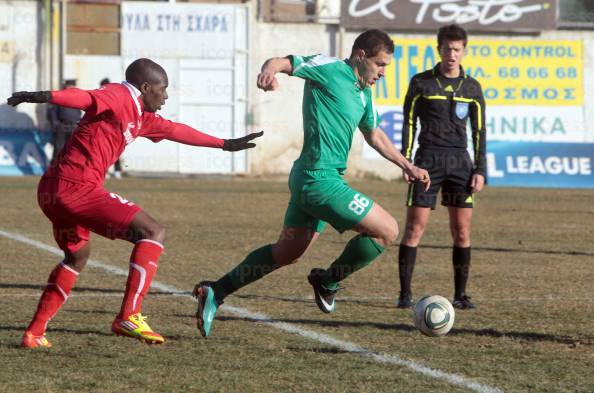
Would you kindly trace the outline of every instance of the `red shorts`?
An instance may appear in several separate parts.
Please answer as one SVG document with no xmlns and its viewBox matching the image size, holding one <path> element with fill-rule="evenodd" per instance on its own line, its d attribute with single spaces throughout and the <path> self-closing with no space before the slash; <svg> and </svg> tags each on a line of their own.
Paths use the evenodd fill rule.
<svg viewBox="0 0 594 393">
<path fill-rule="evenodd" d="M 88 242 L 91 231 L 110 239 L 124 238 L 127 230 L 135 215 L 141 210 L 138 206 L 116 194 L 111 193 L 99 186 L 94 185 L 74 183 L 60 178 L 48 178 L 42 177 L 38 187 L 38 203 L 44 213 L 52 222 L 54 237 L 60 248 L 65 251 L 76 252 Z"/>
</svg>

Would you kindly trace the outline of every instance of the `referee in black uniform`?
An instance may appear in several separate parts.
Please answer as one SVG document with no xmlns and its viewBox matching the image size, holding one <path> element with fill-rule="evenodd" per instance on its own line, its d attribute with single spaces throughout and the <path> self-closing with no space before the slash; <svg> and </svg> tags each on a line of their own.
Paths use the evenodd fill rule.
<svg viewBox="0 0 594 393">
<path fill-rule="evenodd" d="M 486 145 L 484 121 L 485 117 L 485 105 L 481 87 L 478 81 L 465 74 L 461 64 L 467 46 L 467 32 L 458 25 L 449 25 L 438 29 L 438 49 L 441 60 L 433 69 L 415 75 L 411 80 L 404 104 L 404 118 L 402 134 L 402 152 L 410 161 L 417 128 L 417 118 L 420 122 L 419 147 L 414 159 L 415 165 L 428 170 L 431 180 L 431 187 L 425 192 L 422 184 L 414 183 L 405 175 L 405 180 L 410 184 L 407 199 L 407 218 L 405 232 L 400 245 L 398 260 L 401 290 L 397 304 L 398 308 L 410 308 L 412 304 L 411 280 L 416 257 L 417 247 L 426 228 L 430 211 L 436 207 L 438 193 L 441 188 L 441 204 L 448 207 L 450 227 L 453 243 L 452 257 L 455 289 L 453 306 L 460 309 L 471 309 L 475 307 L 466 292 L 471 258 L 470 230 L 475 194 L 481 191 L 485 182 L 486 167 L 485 160 Z M 469 120 L 471 125 L 474 160 L 467 152 L 467 125 Z"/>
</svg>

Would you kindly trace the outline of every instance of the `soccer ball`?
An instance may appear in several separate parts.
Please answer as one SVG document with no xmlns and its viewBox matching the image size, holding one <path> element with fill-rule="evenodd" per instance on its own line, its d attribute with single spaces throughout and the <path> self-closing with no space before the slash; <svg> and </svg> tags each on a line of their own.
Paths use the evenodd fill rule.
<svg viewBox="0 0 594 393">
<path fill-rule="evenodd" d="M 444 297 L 437 295 L 431 295 L 422 297 L 415 305 L 413 311 L 413 317 L 415 325 L 422 333 L 428 336 L 441 336 L 447 334 L 453 326 L 455 317 L 455 312 L 450 302 Z"/>
</svg>

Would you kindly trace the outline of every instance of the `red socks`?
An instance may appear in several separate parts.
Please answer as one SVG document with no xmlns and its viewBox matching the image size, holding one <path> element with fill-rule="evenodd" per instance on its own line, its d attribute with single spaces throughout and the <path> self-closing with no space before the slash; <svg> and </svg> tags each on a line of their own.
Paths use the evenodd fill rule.
<svg viewBox="0 0 594 393">
<path fill-rule="evenodd" d="M 136 243 L 131 255 L 130 262 L 130 268 L 128 277 L 122 306 L 118 318 L 122 319 L 141 311 L 143 298 L 148 292 L 153 277 L 157 270 L 158 260 L 163 250 L 163 246 L 159 243 L 153 240 L 143 239 Z"/>
<path fill-rule="evenodd" d="M 79 273 L 67 265 L 60 263 L 54 268 L 49 277 L 47 285 L 42 295 L 38 304 L 37 310 L 32 320 L 27 329 L 34 335 L 40 335 L 44 334 L 49 320 L 54 317 L 57 312 L 67 299 L 76 280 Z"/>
<path fill-rule="evenodd" d="M 130 268 L 121 310 L 117 318 L 126 318 L 130 315 L 140 312 L 143 298 L 148 292 L 153 277 L 157 270 L 158 260 L 163 250 L 163 246 L 154 240 L 143 239 L 136 243 L 130 258 Z M 35 314 L 27 329 L 34 335 L 44 335 L 47 325 L 67 299 L 79 273 L 63 263 L 59 263 L 50 274 L 47 285 L 41 297 Z"/>
</svg>

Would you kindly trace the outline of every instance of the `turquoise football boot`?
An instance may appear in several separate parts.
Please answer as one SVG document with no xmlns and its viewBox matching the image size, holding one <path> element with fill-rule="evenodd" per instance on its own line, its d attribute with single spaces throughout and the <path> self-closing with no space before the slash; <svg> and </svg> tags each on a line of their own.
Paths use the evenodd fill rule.
<svg viewBox="0 0 594 393">
<path fill-rule="evenodd" d="M 211 286 L 211 282 L 204 281 L 195 286 L 193 294 L 198 302 L 198 307 L 196 315 L 197 321 L 197 325 L 203 337 L 208 337 L 211 329 L 212 323 L 216 314 L 219 304 L 215 298 L 214 291 Z"/>
</svg>

